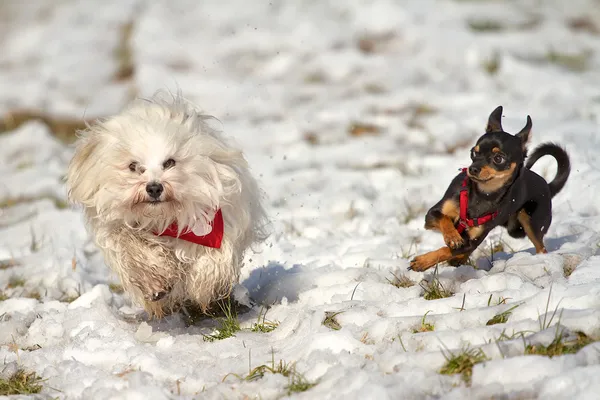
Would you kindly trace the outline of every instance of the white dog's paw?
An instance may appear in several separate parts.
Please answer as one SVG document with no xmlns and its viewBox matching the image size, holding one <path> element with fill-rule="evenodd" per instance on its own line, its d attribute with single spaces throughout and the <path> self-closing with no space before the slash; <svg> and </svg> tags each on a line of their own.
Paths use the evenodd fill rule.
<svg viewBox="0 0 600 400">
<path fill-rule="evenodd" d="M 169 294 L 170 290 L 168 291 L 164 291 L 156 292 L 152 293 L 149 300 L 153 302 L 159 301 Z"/>
</svg>

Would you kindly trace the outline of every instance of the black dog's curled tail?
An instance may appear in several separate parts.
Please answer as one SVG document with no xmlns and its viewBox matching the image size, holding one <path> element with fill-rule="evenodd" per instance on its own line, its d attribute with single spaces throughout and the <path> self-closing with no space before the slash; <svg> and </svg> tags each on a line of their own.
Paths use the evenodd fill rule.
<svg viewBox="0 0 600 400">
<path fill-rule="evenodd" d="M 560 146 L 553 143 L 545 143 L 538 146 L 529 156 L 526 164 L 526 168 L 530 169 L 537 160 L 546 155 L 552 156 L 557 162 L 558 166 L 556 176 L 549 184 L 551 195 L 553 197 L 561 190 L 562 190 L 570 174 L 571 169 L 569 156 L 565 150 Z"/>
</svg>

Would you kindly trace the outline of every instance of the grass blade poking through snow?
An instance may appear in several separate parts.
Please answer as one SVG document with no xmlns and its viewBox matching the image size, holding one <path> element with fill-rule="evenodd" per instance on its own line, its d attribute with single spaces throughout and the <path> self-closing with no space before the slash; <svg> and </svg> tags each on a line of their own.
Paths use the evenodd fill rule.
<svg viewBox="0 0 600 400">
<path fill-rule="evenodd" d="M 446 358 L 446 362 L 440 370 L 441 374 L 451 375 L 456 374 L 461 374 L 463 381 L 469 386 L 471 385 L 472 371 L 474 365 L 488 360 L 488 359 L 484 352 L 480 349 L 472 349 L 468 347 L 455 354 L 451 352 L 444 353 L 444 357 Z"/>
<path fill-rule="evenodd" d="M 336 316 L 344 312 L 342 311 L 336 312 L 326 311 L 325 314 L 325 318 L 322 323 L 325 326 L 333 330 L 340 330 L 341 328 L 341 324 L 337 321 Z"/>
<path fill-rule="evenodd" d="M 407 275 L 403 274 L 399 276 L 393 273 L 392 274 L 394 278 L 391 280 L 387 278 L 386 279 L 389 283 L 398 288 L 406 288 L 411 287 L 415 285 L 415 282 L 410 279 Z"/>
<path fill-rule="evenodd" d="M 279 321 L 272 321 L 266 320 L 266 310 L 263 314 L 261 309 L 258 316 L 257 322 L 252 325 L 251 330 L 252 332 L 256 332 L 267 333 L 271 332 L 279 326 Z M 262 322 L 260 321 L 262 316 Z"/>
<path fill-rule="evenodd" d="M 43 380 L 33 372 L 28 373 L 21 369 L 18 369 L 14 375 L 7 379 L 3 378 L 0 378 L 0 396 L 21 395 L 41 393 L 42 388 L 41 383 Z"/>
<path fill-rule="evenodd" d="M 539 355 L 546 356 L 550 358 L 567 354 L 574 354 L 589 344 L 594 342 L 594 340 L 581 332 L 576 332 L 576 337 L 568 340 L 563 336 L 562 331 L 559 333 L 557 328 L 557 334 L 554 340 L 547 346 L 530 344 L 525 347 L 525 355 Z"/>
<path fill-rule="evenodd" d="M 272 359 L 271 365 L 264 364 L 251 369 L 247 376 L 243 377 L 232 373 L 225 376 L 222 381 L 224 382 L 228 376 L 232 375 L 241 380 L 248 381 L 255 381 L 264 377 L 267 373 L 276 374 L 280 374 L 289 379 L 288 383 L 285 388 L 288 396 L 294 393 L 298 393 L 306 391 L 315 386 L 317 384 L 307 380 L 302 373 L 297 372 L 295 363 L 287 363 L 281 360 L 276 364 L 274 360 L 274 354 L 272 351 Z"/>
<path fill-rule="evenodd" d="M 413 329 L 413 333 L 418 333 L 429 332 L 434 330 L 434 325 L 429 323 L 426 323 L 425 321 L 427 314 L 432 310 L 428 310 L 424 315 L 421 321 L 421 325 L 417 328 Z"/>
<path fill-rule="evenodd" d="M 434 272 L 429 280 L 423 279 L 419 284 L 424 291 L 423 297 L 427 300 L 432 300 L 450 297 L 455 293 L 445 288 L 439 280 L 438 277 L 438 271 L 437 266 Z"/>
<path fill-rule="evenodd" d="M 204 340 L 211 342 L 216 340 L 220 340 L 235 336 L 235 333 L 241 330 L 241 328 L 236 311 L 232 305 L 230 299 L 226 299 L 217 303 L 223 313 L 223 317 L 216 318 L 220 325 L 216 333 L 209 335 L 204 335 Z"/>
<path fill-rule="evenodd" d="M 494 317 L 487 321 L 486 325 L 488 326 L 496 324 L 505 323 L 509 320 L 508 319 L 512 313 L 513 310 L 519 306 L 520 305 L 516 305 L 501 313 L 495 315 Z"/>
</svg>

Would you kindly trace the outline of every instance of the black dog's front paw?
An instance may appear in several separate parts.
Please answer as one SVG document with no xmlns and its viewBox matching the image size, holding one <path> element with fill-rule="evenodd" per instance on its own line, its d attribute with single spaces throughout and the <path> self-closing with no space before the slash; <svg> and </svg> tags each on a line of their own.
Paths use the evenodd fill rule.
<svg viewBox="0 0 600 400">
<path fill-rule="evenodd" d="M 465 239 L 455 230 L 451 231 L 444 234 L 444 241 L 445 243 L 449 248 L 454 250 L 464 246 L 465 244 Z"/>
</svg>

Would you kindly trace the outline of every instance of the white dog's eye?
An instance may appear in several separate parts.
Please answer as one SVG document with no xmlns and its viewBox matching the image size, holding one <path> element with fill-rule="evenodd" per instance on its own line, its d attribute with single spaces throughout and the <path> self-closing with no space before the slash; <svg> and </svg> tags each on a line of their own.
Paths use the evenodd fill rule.
<svg viewBox="0 0 600 400">
<path fill-rule="evenodd" d="M 136 172 L 137 168 L 137 163 L 135 162 L 133 162 L 129 164 L 129 170 L 132 172 Z"/>
<path fill-rule="evenodd" d="M 166 160 L 163 164 L 163 169 L 168 169 L 174 167 L 176 163 L 175 160 L 170 158 L 171 159 Z"/>
</svg>

